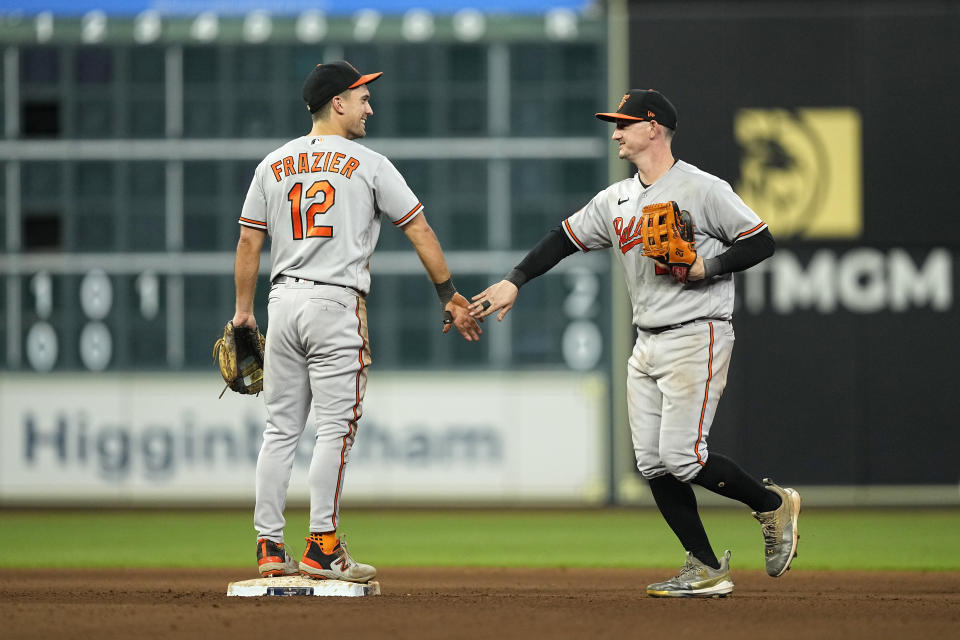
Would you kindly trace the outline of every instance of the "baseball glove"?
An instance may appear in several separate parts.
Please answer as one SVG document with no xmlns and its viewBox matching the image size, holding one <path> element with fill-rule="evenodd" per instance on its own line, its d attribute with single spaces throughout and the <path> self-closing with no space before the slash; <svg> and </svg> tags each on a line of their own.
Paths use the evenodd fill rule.
<svg viewBox="0 0 960 640">
<path fill-rule="evenodd" d="M 680 210 L 676 202 L 669 202 L 652 204 L 642 208 L 641 232 L 643 243 L 643 255 L 652 258 L 658 262 L 657 269 L 658 274 L 670 273 L 676 281 L 686 283 L 689 269 L 697 259 L 697 254 L 694 239 L 694 226 L 689 212 Z"/>
<path fill-rule="evenodd" d="M 231 321 L 225 325 L 223 336 L 216 341 L 213 350 L 213 358 L 218 361 L 221 374 L 227 384 L 220 396 L 229 388 L 240 394 L 259 394 L 263 387 L 263 375 L 265 339 L 258 329 L 243 326 L 235 328 Z"/>
</svg>

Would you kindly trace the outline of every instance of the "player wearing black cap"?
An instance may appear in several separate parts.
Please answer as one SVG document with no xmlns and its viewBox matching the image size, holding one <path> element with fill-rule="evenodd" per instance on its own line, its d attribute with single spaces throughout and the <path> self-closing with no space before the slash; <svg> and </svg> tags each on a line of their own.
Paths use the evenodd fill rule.
<svg viewBox="0 0 960 640">
<path fill-rule="evenodd" d="M 515 304 L 520 287 L 575 252 L 611 248 L 621 263 L 632 303 L 636 340 L 627 368 L 628 411 L 637 467 L 648 483 L 658 508 L 686 551 L 686 561 L 676 577 L 647 586 L 647 594 L 656 597 L 711 597 L 729 595 L 734 587 L 729 568 L 730 551 L 718 559 L 703 528 L 691 482 L 750 506 L 762 526 L 767 574 L 776 577 L 787 571 L 796 552 L 800 496 L 795 490 L 752 478 L 732 460 L 707 448 L 707 438 L 726 380 L 733 344 L 734 272 L 751 267 L 774 253 L 774 239 L 763 222 L 733 191 L 728 183 L 672 156 L 671 146 L 678 124 L 678 111 L 664 95 L 654 90 L 632 90 L 624 95 L 615 113 L 596 113 L 596 117 L 617 124 L 611 138 L 618 144 L 618 156 L 634 164 L 638 173 L 601 191 L 588 204 L 558 225 L 502 280 L 473 297 L 472 314 L 479 319 L 497 311 L 501 321 Z M 693 219 L 696 257 L 681 283 L 663 265 L 643 255 L 642 219 L 669 203 L 675 203 Z"/>
<path fill-rule="evenodd" d="M 366 135 L 366 119 L 373 115 L 368 86 L 382 74 L 362 74 L 345 60 L 315 66 L 304 82 L 302 96 L 312 116 L 312 130 L 269 153 L 256 168 L 239 220 L 241 231 L 235 260 L 236 306 L 233 325 L 256 327 L 253 303 L 261 250 L 266 234 L 271 235 L 269 313 L 263 388 L 267 419 L 257 463 L 254 524 L 258 533 L 257 554 L 259 574 L 269 577 L 299 573 L 312 578 L 367 582 L 376 575 L 375 567 L 355 561 L 337 531 L 346 467 L 362 413 L 368 369 L 371 363 L 365 300 L 371 284 L 369 265 L 384 220 L 405 232 L 439 294 L 445 333 L 454 326 L 468 342 L 479 339 L 480 327 L 467 311 L 467 300 L 454 288 L 441 246 L 424 214 L 424 207 L 388 158 L 356 142 Z M 313 416 L 314 446 L 308 476 L 310 495 L 310 534 L 302 557 L 298 564 L 284 544 L 284 511 L 293 462 L 309 414 Z"/>
</svg>

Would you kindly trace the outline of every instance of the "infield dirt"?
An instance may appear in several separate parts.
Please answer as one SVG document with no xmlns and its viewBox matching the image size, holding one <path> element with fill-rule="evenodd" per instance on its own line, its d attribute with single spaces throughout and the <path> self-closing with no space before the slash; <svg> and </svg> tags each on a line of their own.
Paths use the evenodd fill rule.
<svg viewBox="0 0 960 640">
<path fill-rule="evenodd" d="M 718 640 L 768 637 L 863 640 L 960 637 L 960 573 L 844 572 L 793 571 L 776 580 L 756 571 L 734 572 L 734 595 L 723 599 L 656 599 L 645 596 L 644 585 L 665 578 L 669 572 L 648 570 L 387 568 L 380 569 L 381 596 L 362 598 L 296 597 L 242 598 L 225 596 L 228 582 L 256 577 L 250 568 L 187 570 L 0 570 L 0 635 L 4 638 L 147 638 L 258 639 L 267 637 L 467 639 L 604 638 L 708 638 Z"/>
</svg>

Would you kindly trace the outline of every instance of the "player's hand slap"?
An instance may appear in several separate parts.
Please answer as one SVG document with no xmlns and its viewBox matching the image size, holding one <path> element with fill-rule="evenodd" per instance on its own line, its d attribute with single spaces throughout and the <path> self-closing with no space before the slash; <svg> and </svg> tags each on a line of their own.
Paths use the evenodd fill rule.
<svg viewBox="0 0 960 640">
<path fill-rule="evenodd" d="M 482 331 L 476 319 L 472 317 L 469 311 L 469 303 L 463 295 L 456 293 L 452 299 L 447 304 L 444 309 L 447 313 L 448 311 L 452 317 L 452 323 L 445 323 L 443 329 L 444 334 L 448 332 L 451 326 L 454 326 L 466 341 L 479 341 Z"/>
<path fill-rule="evenodd" d="M 502 321 L 513 306 L 519 292 L 517 286 L 507 280 L 503 280 L 492 285 L 472 298 L 474 302 L 470 306 L 470 315 L 481 320 L 496 311 L 501 310 L 497 317 L 498 321 Z"/>
</svg>

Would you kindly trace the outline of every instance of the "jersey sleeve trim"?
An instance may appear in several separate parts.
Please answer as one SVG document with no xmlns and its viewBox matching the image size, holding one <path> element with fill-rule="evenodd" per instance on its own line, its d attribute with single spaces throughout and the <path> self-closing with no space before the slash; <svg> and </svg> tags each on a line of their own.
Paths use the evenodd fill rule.
<svg viewBox="0 0 960 640">
<path fill-rule="evenodd" d="M 760 232 L 767 227 L 766 223 L 762 222 L 761 223 L 750 229 L 739 234 L 735 237 L 734 241 L 736 241 L 750 237 Z"/>
<path fill-rule="evenodd" d="M 407 222 L 419 212 L 423 207 L 422 203 L 418 202 L 416 206 L 409 212 L 399 219 L 392 223 L 396 226 L 401 226 Z"/>
<path fill-rule="evenodd" d="M 589 248 L 577 238 L 576 234 L 575 234 L 570 226 L 568 219 L 563 221 L 563 227 L 565 232 L 572 241 L 578 246 L 581 251 L 585 252 L 589 251 Z"/>
<path fill-rule="evenodd" d="M 268 226 L 266 222 L 251 219 L 243 217 L 239 217 L 239 223 L 242 225 L 264 230 L 266 230 Z"/>
</svg>

